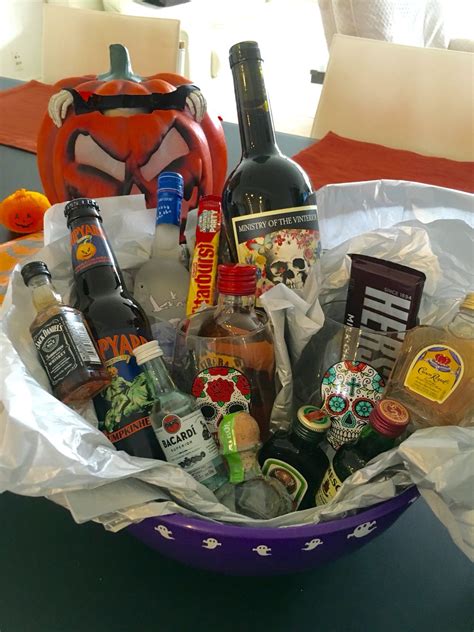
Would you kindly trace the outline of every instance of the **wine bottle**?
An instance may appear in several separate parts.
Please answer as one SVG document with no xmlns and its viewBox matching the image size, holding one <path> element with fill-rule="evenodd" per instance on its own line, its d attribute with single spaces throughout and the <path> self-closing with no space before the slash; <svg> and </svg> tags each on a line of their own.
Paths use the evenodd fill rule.
<svg viewBox="0 0 474 632">
<path fill-rule="evenodd" d="M 255 264 L 260 268 L 257 296 L 277 283 L 283 283 L 293 289 L 302 289 L 310 268 L 319 254 L 319 239 L 318 218 L 314 192 L 309 178 L 300 166 L 281 152 L 277 145 L 270 107 L 265 88 L 262 71 L 262 59 L 257 42 L 241 42 L 231 47 L 229 60 L 233 76 L 242 149 L 241 160 L 229 176 L 223 190 L 223 213 L 226 247 L 221 249 L 221 260 L 229 259 L 234 262 Z"/>
</svg>

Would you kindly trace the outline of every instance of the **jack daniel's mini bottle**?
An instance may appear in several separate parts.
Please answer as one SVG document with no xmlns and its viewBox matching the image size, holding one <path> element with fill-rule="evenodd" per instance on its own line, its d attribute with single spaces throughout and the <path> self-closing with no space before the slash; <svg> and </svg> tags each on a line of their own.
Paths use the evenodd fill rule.
<svg viewBox="0 0 474 632">
<path fill-rule="evenodd" d="M 99 208 L 95 200 L 81 198 L 69 202 L 64 209 L 71 235 L 72 262 L 78 306 L 86 318 L 112 380 L 109 386 L 93 400 L 100 428 L 118 450 L 123 450 L 134 456 L 160 458 L 162 454 L 152 429 L 149 414 L 151 404 L 144 374 L 137 365 L 133 352 L 134 348 L 152 339 L 149 323 L 141 307 L 127 290 L 122 275 L 103 228 Z"/>
<path fill-rule="evenodd" d="M 25 284 L 32 289 L 34 307 L 39 312 L 29 328 L 41 361 L 46 372 L 55 396 L 66 404 L 77 404 L 87 401 L 107 386 L 110 382 L 110 378 L 98 354 L 89 329 L 81 313 L 77 310 L 64 304 L 51 282 L 51 276 L 46 264 L 40 261 L 34 261 L 23 266 L 21 273 Z"/>
</svg>

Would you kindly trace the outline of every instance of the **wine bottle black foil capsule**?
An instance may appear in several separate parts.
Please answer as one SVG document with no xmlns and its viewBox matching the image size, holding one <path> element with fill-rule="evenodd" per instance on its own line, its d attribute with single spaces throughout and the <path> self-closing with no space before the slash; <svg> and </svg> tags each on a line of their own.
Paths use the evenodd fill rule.
<svg viewBox="0 0 474 632">
<path fill-rule="evenodd" d="M 309 177 L 299 165 L 281 152 L 277 144 L 271 110 L 264 83 L 262 58 L 257 42 L 241 42 L 230 49 L 230 63 L 233 77 L 242 151 L 241 159 L 228 178 L 223 191 L 223 213 L 225 237 L 223 241 L 227 250 L 221 250 L 221 260 L 229 257 L 232 262 L 251 263 L 247 257 L 252 254 L 251 249 L 258 254 L 269 254 L 269 260 L 263 273 L 270 280 L 278 278 L 292 288 L 291 266 L 294 272 L 299 269 L 291 265 L 299 255 L 303 258 L 303 250 L 315 250 L 314 255 L 304 263 L 306 270 L 319 254 L 319 237 L 315 196 Z M 287 264 L 287 275 L 277 275 L 276 271 L 285 271 L 285 265 L 272 268 L 272 264 L 277 262 L 279 251 L 276 243 L 281 241 L 277 234 L 278 229 L 284 229 L 288 232 L 294 228 L 313 231 L 313 239 L 306 249 L 302 247 L 300 254 L 288 244 L 287 252 L 282 255 L 282 261 Z M 267 235 L 265 239 L 266 251 L 263 243 L 262 224 Z M 292 96 L 289 90 L 288 97 L 290 106 Z"/>
</svg>

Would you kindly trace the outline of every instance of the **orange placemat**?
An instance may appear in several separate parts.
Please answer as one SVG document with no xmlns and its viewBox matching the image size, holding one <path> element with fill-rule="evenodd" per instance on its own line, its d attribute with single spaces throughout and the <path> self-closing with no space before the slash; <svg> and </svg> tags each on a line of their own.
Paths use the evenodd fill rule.
<svg viewBox="0 0 474 632">
<path fill-rule="evenodd" d="M 408 151 L 390 148 L 381 145 L 353 140 L 329 132 L 324 138 L 292 157 L 302 166 L 311 178 L 314 188 L 318 189 L 324 185 L 337 183 L 387 179 L 413 181 L 474 193 L 474 162 L 463 162 L 423 155 Z"/>
<path fill-rule="evenodd" d="M 43 231 L 15 239 L 0 245 L 0 305 L 2 305 L 8 284 L 11 271 L 16 264 L 35 254 L 39 250 L 43 247 Z"/>
<path fill-rule="evenodd" d="M 33 80 L 24 84 L 0 91 L 0 144 L 6 145 L 34 153 L 36 153 L 36 143 L 39 130 L 44 115 L 47 111 L 47 106 L 49 99 L 58 89 L 53 86 Z"/>
</svg>

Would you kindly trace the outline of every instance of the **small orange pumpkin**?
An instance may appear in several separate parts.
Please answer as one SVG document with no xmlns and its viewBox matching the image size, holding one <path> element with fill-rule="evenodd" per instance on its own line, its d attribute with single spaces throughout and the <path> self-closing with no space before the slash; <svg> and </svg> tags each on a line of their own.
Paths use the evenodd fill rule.
<svg viewBox="0 0 474 632">
<path fill-rule="evenodd" d="M 51 205 L 46 196 L 38 192 L 28 191 L 24 189 L 19 189 L 3 200 L 0 204 L 0 221 L 8 230 L 18 233 L 32 233 L 37 232 L 43 229 L 43 217 L 45 212 Z"/>
<path fill-rule="evenodd" d="M 145 194 L 147 208 L 156 207 L 157 177 L 163 171 L 178 171 L 184 178 L 183 217 L 189 208 L 195 207 L 200 197 L 207 194 L 220 194 L 226 177 L 227 155 L 224 133 L 220 121 L 206 113 L 200 124 L 196 121 L 188 110 L 156 109 L 150 112 L 137 111 L 136 107 L 105 111 L 94 111 L 78 114 L 70 106 L 59 129 L 47 113 L 44 118 L 39 134 L 37 148 L 38 167 L 45 192 L 53 204 L 78 197 L 102 197 L 141 193 Z M 127 49 L 117 43 L 110 47 L 111 71 L 104 75 L 66 78 L 57 83 L 58 90 L 69 88 L 86 95 L 147 95 L 173 93 L 177 87 L 191 83 L 179 75 L 167 73 L 141 78 L 132 72 Z"/>
</svg>

